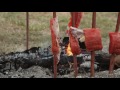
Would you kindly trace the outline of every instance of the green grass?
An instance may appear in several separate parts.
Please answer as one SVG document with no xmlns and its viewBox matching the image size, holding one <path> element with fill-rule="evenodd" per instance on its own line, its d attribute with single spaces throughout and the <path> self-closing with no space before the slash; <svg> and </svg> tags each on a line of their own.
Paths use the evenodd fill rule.
<svg viewBox="0 0 120 90">
<path fill-rule="evenodd" d="M 26 13 L 24 12 L 0 12 L 0 53 L 7 53 L 15 51 L 22 51 L 26 49 Z M 52 17 L 52 12 L 30 12 L 30 36 L 29 47 L 39 46 L 43 47 L 46 47 L 50 45 L 51 43 L 50 31 L 49 26 L 49 22 Z M 97 12 L 97 27 L 101 29 L 102 33 L 103 44 L 106 44 L 106 39 L 107 41 L 109 40 L 108 33 L 112 31 L 115 31 L 116 22 L 117 18 L 117 12 Z M 62 37 L 66 36 L 65 32 L 67 28 L 67 26 L 70 16 L 69 12 L 58 12 L 57 14 L 58 16 L 60 29 L 60 33 L 61 37 Z M 79 28 L 91 28 L 92 22 L 92 13 L 90 12 L 85 12 L 85 13 L 80 26 Z"/>
</svg>

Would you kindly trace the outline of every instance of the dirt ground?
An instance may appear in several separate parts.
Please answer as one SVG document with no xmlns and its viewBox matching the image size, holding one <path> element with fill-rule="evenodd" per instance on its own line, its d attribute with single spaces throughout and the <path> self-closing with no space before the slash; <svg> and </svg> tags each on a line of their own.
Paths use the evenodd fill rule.
<svg viewBox="0 0 120 90">
<path fill-rule="evenodd" d="M 37 66 L 34 66 L 27 69 L 24 69 L 24 70 L 20 68 L 19 70 L 15 71 L 7 71 L 3 74 L 4 73 L 0 73 L 0 78 L 53 78 L 53 73 L 48 69 Z M 95 77 L 93 78 L 120 78 L 120 69 L 116 69 L 118 70 L 114 70 L 114 74 L 113 75 L 109 75 L 108 72 L 108 71 L 97 72 L 95 73 Z M 62 75 L 58 75 L 57 78 L 74 78 L 74 72 L 69 73 L 71 74 L 64 75 L 60 76 Z M 90 73 L 82 73 L 84 74 L 80 73 L 79 73 L 77 77 L 78 78 L 90 78 Z"/>
</svg>

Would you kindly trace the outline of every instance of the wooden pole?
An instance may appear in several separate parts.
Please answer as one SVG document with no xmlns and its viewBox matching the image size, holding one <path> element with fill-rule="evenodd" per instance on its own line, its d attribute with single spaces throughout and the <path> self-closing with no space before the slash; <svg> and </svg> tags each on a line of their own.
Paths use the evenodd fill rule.
<svg viewBox="0 0 120 90">
<path fill-rule="evenodd" d="M 57 78 L 57 63 L 58 59 L 56 54 L 54 52 L 54 78 Z M 53 18 L 56 18 L 56 12 L 53 12 Z"/>
<path fill-rule="evenodd" d="M 111 56 L 109 69 L 109 74 L 112 74 L 114 69 L 115 58 L 115 54 L 112 54 Z M 117 21 L 116 28 L 115 32 L 119 32 L 120 20 L 120 12 L 118 12 L 118 16 Z"/>
<path fill-rule="evenodd" d="M 74 72 L 75 70 L 74 77 L 76 78 L 78 74 L 77 64 L 77 60 L 76 55 L 73 55 L 74 67 Z M 75 27 L 75 12 L 72 12 L 72 26 Z"/>
<path fill-rule="evenodd" d="M 94 62 L 95 62 L 95 51 L 91 51 L 91 73 L 90 77 L 95 77 Z M 92 28 L 96 28 L 96 12 L 93 12 L 92 21 Z"/>
<path fill-rule="evenodd" d="M 26 12 L 26 48 L 28 51 L 29 47 L 29 12 Z"/>
</svg>

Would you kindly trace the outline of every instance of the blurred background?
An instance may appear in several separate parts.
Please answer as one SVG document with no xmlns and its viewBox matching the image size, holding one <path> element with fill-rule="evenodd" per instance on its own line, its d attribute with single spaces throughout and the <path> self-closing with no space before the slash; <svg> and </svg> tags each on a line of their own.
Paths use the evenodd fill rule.
<svg viewBox="0 0 120 90">
<path fill-rule="evenodd" d="M 0 12 L 0 54 L 5 53 L 7 53 L 17 51 L 22 51 L 26 50 L 26 12 Z M 48 47 L 50 44 L 51 46 L 51 40 L 49 24 L 50 20 L 52 17 L 52 12 L 29 12 L 30 30 L 29 38 L 30 36 L 29 44 L 29 48 L 34 47 Z M 101 29 L 102 37 L 102 41 L 105 48 L 107 48 L 109 44 L 109 38 L 108 33 L 114 31 L 115 31 L 116 24 L 117 18 L 117 12 L 97 12 L 97 27 Z M 57 12 L 57 14 L 59 21 L 60 31 L 60 35 L 62 38 L 66 36 L 67 25 L 69 21 L 70 15 L 70 13 L 68 12 Z M 84 28 L 91 28 L 92 26 L 92 12 L 85 12 L 81 24 L 79 28 L 83 29 Z"/>
</svg>

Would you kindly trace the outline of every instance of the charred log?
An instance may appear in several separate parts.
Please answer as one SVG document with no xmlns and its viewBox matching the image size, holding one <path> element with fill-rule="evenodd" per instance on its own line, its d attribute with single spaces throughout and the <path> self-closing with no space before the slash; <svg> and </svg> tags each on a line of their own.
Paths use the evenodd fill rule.
<svg viewBox="0 0 120 90">
<path fill-rule="evenodd" d="M 17 52 L 13 53 L 13 52 L 8 54 L 2 55 L 0 58 L 0 71 L 3 72 L 7 70 L 11 70 L 15 69 L 16 70 L 20 67 L 24 69 L 26 69 L 32 66 L 38 65 L 39 66 L 46 68 L 52 69 L 53 67 L 53 57 L 52 53 L 50 49 L 50 47 L 43 49 L 40 47 L 34 47 L 30 49 L 22 52 Z M 58 70 L 59 74 L 63 74 L 71 72 L 70 71 L 70 65 L 74 64 L 73 63 L 73 57 L 71 56 L 67 56 L 66 54 L 62 53 L 61 52 L 60 61 L 58 64 Z M 96 54 L 95 59 L 95 70 L 108 70 L 110 58 L 110 56 L 106 54 Z M 90 67 L 90 54 L 88 53 L 77 56 L 77 60 L 79 69 L 80 71 L 84 69 L 85 71 L 89 71 Z"/>
<path fill-rule="evenodd" d="M 51 68 L 53 65 L 53 57 L 52 53 L 49 48 L 43 49 L 39 47 L 34 47 L 30 49 L 22 52 L 17 52 L 13 53 L 13 52 L 8 54 L 2 55 L 0 58 L 0 71 L 2 71 L 10 69 L 16 69 L 16 70 L 20 67 L 22 67 L 24 69 L 28 68 L 32 66 L 37 65 L 47 68 Z M 58 65 L 67 65 L 69 61 L 72 61 L 72 57 L 68 57 L 65 55 L 61 55 L 61 59 Z"/>
<path fill-rule="evenodd" d="M 3 72 L 7 70 L 18 70 L 21 66 L 21 68 L 26 69 L 32 66 L 37 66 L 35 65 L 39 66 L 53 70 L 53 55 L 51 51 L 51 46 L 50 46 L 46 48 L 36 47 L 34 47 L 28 50 L 26 50 L 22 52 L 13 52 L 6 54 L 0 56 L 0 72 Z M 67 56 L 65 53 L 65 47 L 69 42 L 68 43 L 69 37 L 68 39 L 67 37 L 63 39 L 63 43 L 59 44 L 61 45 L 61 51 L 60 60 L 58 64 L 58 73 L 61 74 L 70 73 L 72 69 L 73 61 L 73 56 Z M 77 56 L 77 60 L 78 64 L 79 72 L 86 72 L 84 71 L 88 72 L 90 70 L 91 58 L 90 53 L 86 52 L 86 50 L 82 50 L 82 54 L 81 54 Z M 109 69 L 110 55 L 105 53 L 100 53 L 102 54 L 96 54 L 95 57 L 95 61 L 94 66 L 95 64 L 95 70 L 98 71 L 107 70 Z M 118 68 L 118 64 L 117 63 L 115 68 Z M 85 48 L 84 44 L 81 45 L 83 45 L 82 48 Z"/>
</svg>

